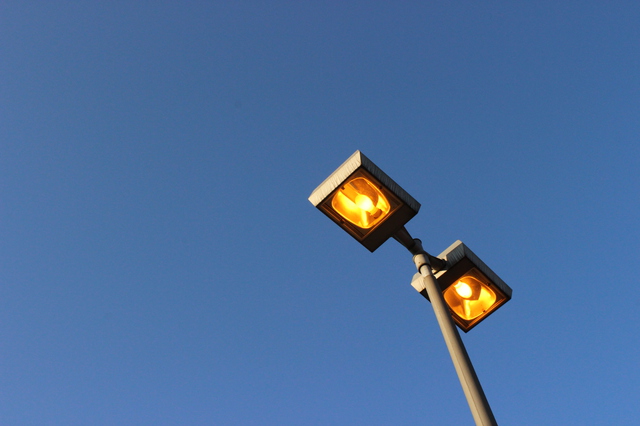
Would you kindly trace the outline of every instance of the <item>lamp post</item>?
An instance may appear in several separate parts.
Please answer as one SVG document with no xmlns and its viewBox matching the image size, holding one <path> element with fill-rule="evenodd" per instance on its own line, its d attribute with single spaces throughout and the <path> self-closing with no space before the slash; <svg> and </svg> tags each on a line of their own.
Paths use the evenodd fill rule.
<svg viewBox="0 0 640 426">
<path fill-rule="evenodd" d="M 310 194 L 309 201 L 369 250 L 372 252 L 392 236 L 413 254 L 413 260 L 418 271 L 413 278 L 411 285 L 430 301 L 475 421 L 476 425 L 497 425 L 496 421 L 459 334 L 455 324 L 466 332 L 483 320 L 511 298 L 512 290 L 492 270 L 461 242 L 457 241 L 437 257 L 429 255 L 423 248 L 420 240 L 412 238 L 404 226 L 420 210 L 420 204 L 364 155 L 357 151 Z"/>
</svg>

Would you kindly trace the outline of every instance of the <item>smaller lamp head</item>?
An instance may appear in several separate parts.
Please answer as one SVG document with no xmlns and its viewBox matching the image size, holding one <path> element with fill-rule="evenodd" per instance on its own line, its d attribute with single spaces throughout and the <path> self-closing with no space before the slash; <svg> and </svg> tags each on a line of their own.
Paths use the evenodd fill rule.
<svg viewBox="0 0 640 426">
<path fill-rule="evenodd" d="M 407 193 L 363 154 L 357 151 L 319 186 L 315 189 L 309 198 L 310 202 L 372 252 L 405 225 L 419 210 L 420 204 Z"/>
<path fill-rule="evenodd" d="M 446 260 L 446 268 L 435 274 L 438 284 L 442 290 L 444 299 L 448 306 L 455 322 L 463 331 L 467 332 L 476 325 L 487 317 L 503 304 L 510 300 L 512 293 L 511 288 L 503 281 L 467 247 L 460 240 L 455 243 L 437 257 Z M 416 274 L 412 282 L 413 287 L 428 299 L 420 274 Z"/>
</svg>

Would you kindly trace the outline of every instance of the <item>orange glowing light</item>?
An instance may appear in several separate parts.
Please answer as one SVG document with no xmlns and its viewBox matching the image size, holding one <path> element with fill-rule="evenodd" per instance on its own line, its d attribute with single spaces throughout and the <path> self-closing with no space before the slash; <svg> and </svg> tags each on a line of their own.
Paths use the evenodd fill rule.
<svg viewBox="0 0 640 426">
<path fill-rule="evenodd" d="M 370 229 L 383 220 L 389 213 L 391 209 L 389 201 L 382 191 L 367 179 L 363 177 L 357 177 L 352 179 L 340 187 L 333 197 L 331 204 L 332 208 L 342 217 L 356 226 L 365 229 Z"/>
<path fill-rule="evenodd" d="M 469 321 L 477 318 L 489 311 L 496 302 L 497 298 L 496 293 L 486 284 L 471 275 L 465 275 L 447 289 L 444 293 L 445 300 L 454 313 L 464 320 Z"/>
</svg>

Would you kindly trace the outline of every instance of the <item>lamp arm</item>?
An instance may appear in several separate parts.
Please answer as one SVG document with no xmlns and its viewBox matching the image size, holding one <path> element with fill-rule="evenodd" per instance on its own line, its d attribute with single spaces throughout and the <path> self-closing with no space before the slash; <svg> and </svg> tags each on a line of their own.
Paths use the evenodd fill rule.
<svg viewBox="0 0 640 426">
<path fill-rule="evenodd" d="M 433 271 L 436 272 L 447 269 L 446 261 L 442 259 L 432 256 L 425 251 L 422 246 L 421 240 L 412 238 L 407 230 L 404 226 L 396 232 L 392 237 L 410 251 L 414 255 L 423 254 L 427 256 L 430 265 Z"/>
</svg>

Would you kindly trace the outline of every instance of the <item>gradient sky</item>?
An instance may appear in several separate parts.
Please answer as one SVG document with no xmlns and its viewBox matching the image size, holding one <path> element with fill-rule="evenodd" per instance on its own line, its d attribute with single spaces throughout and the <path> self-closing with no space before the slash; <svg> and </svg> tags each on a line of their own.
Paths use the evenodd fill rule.
<svg viewBox="0 0 640 426">
<path fill-rule="evenodd" d="M 406 228 L 435 255 L 460 238 L 513 288 L 513 299 L 463 338 L 498 422 L 503 425 L 637 425 L 640 418 L 640 297 L 638 293 L 640 178 L 640 4 L 636 1 L 340 2 L 280 1 L 149 2 L 145 1 L 39 2 L 6 0 L 0 7 L 0 425 L 465 425 L 473 421 L 430 305 L 409 284 L 415 271 L 410 254 L 392 239 L 371 255 L 306 200 L 314 188 L 358 148 L 423 205 Z"/>
</svg>

